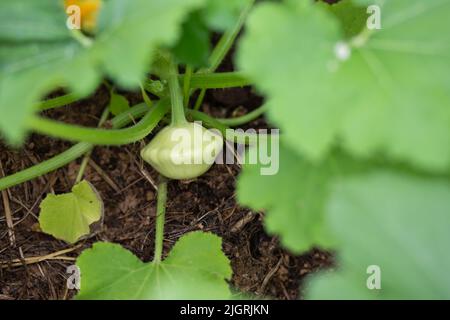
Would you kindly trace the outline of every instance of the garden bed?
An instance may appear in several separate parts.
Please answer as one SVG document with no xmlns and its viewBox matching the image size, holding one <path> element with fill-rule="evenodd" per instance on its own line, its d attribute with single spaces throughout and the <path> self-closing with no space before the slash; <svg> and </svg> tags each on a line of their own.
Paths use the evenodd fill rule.
<svg viewBox="0 0 450 320">
<path fill-rule="evenodd" d="M 100 193 L 104 201 L 104 220 L 93 236 L 72 246 L 39 232 L 37 228 L 39 203 L 48 192 L 63 193 L 71 189 L 79 168 L 80 160 L 45 176 L 9 189 L 9 199 L 14 225 L 15 246 L 11 244 L 6 224 L 3 204 L 0 209 L 0 252 L 3 262 L 13 263 L 17 259 L 22 261 L 19 266 L 3 266 L 0 272 L 0 299 L 70 299 L 76 291 L 67 289 L 66 280 L 69 275 L 65 270 L 74 261 L 57 259 L 76 258 L 82 250 L 89 247 L 96 241 L 107 241 L 121 244 L 146 262 L 151 260 L 153 252 L 156 194 L 154 184 L 158 174 L 137 156 L 143 143 L 119 147 L 95 147 L 85 176 Z M 193 181 L 170 181 L 169 188 L 165 241 L 164 246 L 166 254 L 179 237 L 187 232 L 197 230 L 210 231 L 222 237 L 224 253 L 230 258 L 233 271 L 232 286 L 244 292 L 281 299 L 297 299 L 299 292 L 299 286 L 306 275 L 331 264 L 331 254 L 316 250 L 297 257 L 281 248 L 277 238 L 267 235 L 263 228 L 264 213 L 251 211 L 238 205 L 235 198 L 235 184 L 239 169 L 237 165 L 216 165 L 206 174 Z M 0 144 L 0 160 L 6 175 L 23 169 L 59 153 L 68 148 L 71 144 L 33 134 L 20 152 Z M 209 90 L 202 109 L 215 116 L 222 117 L 243 114 L 257 107 L 262 103 L 262 99 L 254 94 L 250 88 Z M 69 123 L 75 123 L 86 126 L 95 126 L 109 99 L 108 91 L 103 86 L 90 98 L 47 113 L 51 117 Z M 29 264 L 32 257 L 42 257 L 67 249 L 71 251 L 35 264 Z M 268 125 L 262 118 L 246 125 L 253 128 L 264 128 Z M 138 102 L 141 95 L 127 95 L 131 102 Z M 227 61 L 221 71 L 233 67 Z"/>
</svg>

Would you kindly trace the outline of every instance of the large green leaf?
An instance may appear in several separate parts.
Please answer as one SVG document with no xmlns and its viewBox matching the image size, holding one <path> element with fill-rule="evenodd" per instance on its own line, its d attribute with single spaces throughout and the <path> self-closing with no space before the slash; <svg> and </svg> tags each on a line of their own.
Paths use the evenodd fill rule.
<svg viewBox="0 0 450 320">
<path fill-rule="evenodd" d="M 232 271 L 228 260 L 221 250 L 221 239 L 211 233 L 193 232 L 180 238 L 164 261 L 160 263 L 144 263 L 131 253 L 117 244 L 105 243 L 95 243 L 92 249 L 85 250 L 76 261 L 81 271 L 81 289 L 76 298 L 81 299 L 228 299 L 231 295 L 227 282 L 231 277 Z"/>
<path fill-rule="evenodd" d="M 193 12 L 188 19 L 183 25 L 183 31 L 176 45 L 173 49 L 173 51 L 179 62 L 196 67 L 201 67 L 206 66 L 210 52 L 210 36 L 209 31 L 202 18 L 199 12 Z"/>
<path fill-rule="evenodd" d="M 257 210 L 267 210 L 264 223 L 268 232 L 279 235 L 282 244 L 293 252 L 300 253 L 308 250 L 315 246 L 328 248 L 333 244 L 333 240 L 324 220 L 324 211 L 330 192 L 330 186 L 333 181 L 338 180 L 344 175 L 364 170 L 364 166 L 349 158 L 342 155 L 332 155 L 325 162 L 314 164 L 281 145 L 279 157 L 279 171 L 274 175 L 263 175 L 260 170 L 267 166 L 260 163 L 254 165 L 245 163 L 237 185 L 238 200 L 241 204 L 249 206 Z"/>
<path fill-rule="evenodd" d="M 109 0 L 105 5 L 100 15 L 99 28 L 95 49 L 103 62 L 103 66 L 107 73 L 118 81 L 123 87 L 136 87 L 145 75 L 151 62 L 151 53 L 156 47 L 172 44 L 178 39 L 182 24 L 189 12 L 202 6 L 207 0 Z"/>
<path fill-rule="evenodd" d="M 87 181 L 83 181 L 72 187 L 72 192 L 58 195 L 50 194 L 41 202 L 40 207 L 39 223 L 42 231 L 59 239 L 64 240 L 70 243 L 74 243 L 84 236 L 89 234 L 90 230 L 89 225 L 101 219 L 103 212 L 103 202 L 91 185 Z"/>
<path fill-rule="evenodd" d="M 436 181 L 415 177 L 401 175 L 383 171 L 341 181 L 334 186 L 333 195 L 327 210 L 327 219 L 340 247 L 337 272 L 317 275 L 310 281 L 307 297 L 315 299 L 446 299 L 450 299 L 450 279 L 447 274 L 450 267 L 450 256 L 447 251 L 450 240 L 450 183 L 446 181 Z M 375 265 L 379 268 L 381 289 L 369 290 L 366 284 L 370 275 L 376 275 L 367 267 Z"/>
<path fill-rule="evenodd" d="M 0 4 L 0 38 L 3 41 L 29 41 L 42 40 L 46 41 L 63 40 L 67 40 L 67 29 L 60 26 L 65 25 L 65 14 L 60 12 L 63 11 L 63 1 L 58 2 L 53 0 L 42 0 L 37 4 L 31 3 L 35 1 L 15 0 L 17 1 L 2 1 Z M 11 23 L 13 18 L 15 23 Z M 35 14 L 31 14 L 34 10 Z"/>
<path fill-rule="evenodd" d="M 448 169 L 450 162 L 450 45 L 450 33 L 443 31 L 450 29 L 450 2 L 446 0 L 403 0 L 381 1 L 381 30 L 363 30 L 360 34 L 350 39 L 346 38 L 337 19 L 321 6 L 305 5 L 305 1 L 290 0 L 283 3 L 264 3 L 259 5 L 249 17 L 246 32 L 240 44 L 237 61 L 240 68 L 248 74 L 270 101 L 269 118 L 283 129 L 287 142 L 296 150 L 316 159 L 323 157 L 337 139 L 351 153 L 360 156 L 369 156 L 381 150 L 395 160 L 407 161 L 422 168 L 439 171 Z M 367 5 L 372 1 L 358 1 Z"/>
<path fill-rule="evenodd" d="M 82 46 L 73 36 L 72 32 L 66 28 L 66 18 L 62 1 L 46 0 L 16 0 L 0 2 L 0 73 L 0 129 L 6 136 L 10 142 L 17 143 L 21 142 L 24 136 L 27 118 L 32 111 L 35 103 L 51 90 L 61 86 L 67 86 L 79 96 L 86 95 L 94 90 L 103 75 L 111 76 L 119 85 L 127 88 L 136 87 L 148 71 L 153 51 L 158 47 L 172 44 L 176 41 L 184 18 L 193 10 L 201 6 L 205 0 L 113 0 L 105 1 L 100 16 L 96 37 L 91 46 Z"/>
<path fill-rule="evenodd" d="M 49 0 L 36 1 L 28 0 L 0 1 L 0 75 L 0 129 L 11 142 L 19 142 L 23 137 L 25 122 L 35 103 L 46 92 L 59 85 L 68 85 L 80 95 L 85 94 L 95 86 L 96 80 L 96 72 L 91 70 L 82 46 L 72 39 L 70 32 L 65 25 L 66 19 L 62 1 L 60 2 Z M 83 81 L 78 77 L 82 75 Z"/>
</svg>

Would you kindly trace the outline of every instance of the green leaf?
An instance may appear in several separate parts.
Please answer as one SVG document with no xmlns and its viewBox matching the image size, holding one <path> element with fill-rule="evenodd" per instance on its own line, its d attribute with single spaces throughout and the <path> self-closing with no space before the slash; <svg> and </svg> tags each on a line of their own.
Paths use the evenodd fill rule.
<svg viewBox="0 0 450 320">
<path fill-rule="evenodd" d="M 0 42 L 0 111 L 0 129 L 5 135 L 9 142 L 17 144 L 23 141 L 28 117 L 38 101 L 55 88 L 66 87 L 80 97 L 88 95 L 94 90 L 104 75 L 110 76 L 121 86 L 127 88 L 138 88 L 140 80 L 144 78 L 150 66 L 153 52 L 159 47 L 172 45 L 176 41 L 180 31 L 180 26 L 189 12 L 200 7 L 206 0 L 168 0 L 164 1 L 130 0 L 126 1 L 118 0 L 105 1 L 100 13 L 98 30 L 91 46 L 83 46 L 76 40 L 71 31 L 66 28 L 66 17 L 62 1 L 46 0 L 16 0 L 0 2 L 1 21 Z"/>
<path fill-rule="evenodd" d="M 327 217 L 341 249 L 338 256 L 338 272 L 320 274 L 313 277 L 309 284 L 307 297 L 314 299 L 450 299 L 450 279 L 447 274 L 450 267 L 450 258 L 448 252 L 450 217 L 450 185 L 448 181 L 427 179 L 397 174 L 385 171 L 379 171 L 363 176 L 344 180 L 336 184 L 327 211 Z M 366 284 L 373 271 L 367 272 L 367 267 L 375 265 L 380 268 L 381 289 L 369 290 Z"/>
<path fill-rule="evenodd" d="M 381 11 L 382 30 L 370 30 L 366 29 L 348 42 L 339 27 L 340 22 L 321 6 L 304 6 L 302 1 L 291 1 L 287 3 L 265 3 L 258 5 L 249 18 L 244 36 L 239 47 L 237 62 L 241 69 L 248 74 L 272 104 L 267 116 L 283 130 L 287 143 L 295 150 L 315 160 L 323 158 L 334 143 L 339 140 L 345 149 L 354 155 L 366 157 L 381 151 L 392 159 L 408 162 L 423 169 L 437 171 L 448 170 L 450 162 L 450 83 L 450 33 L 442 31 L 450 29 L 450 2 L 443 0 L 407 0 L 385 1 Z M 367 5 L 370 1 L 359 2 Z"/>
<path fill-rule="evenodd" d="M 221 250 L 221 239 L 211 233 L 191 232 L 181 237 L 172 249 L 167 258 L 162 263 L 144 263 L 131 253 L 117 244 L 105 243 L 95 243 L 92 249 L 85 250 L 76 261 L 81 271 L 81 289 L 76 299 L 225 299 L 230 298 L 230 291 L 227 282 L 231 277 L 232 271 L 228 260 Z"/>
<path fill-rule="evenodd" d="M 39 223 L 42 231 L 64 241 L 71 243 L 75 243 L 82 237 L 90 233 L 89 225 L 101 219 L 103 212 L 103 202 L 93 187 L 85 180 L 73 186 L 72 192 L 58 195 L 48 194 L 45 199 L 41 202 L 40 207 Z"/>
<path fill-rule="evenodd" d="M 210 51 L 210 41 L 209 32 L 198 12 L 194 12 L 183 25 L 183 32 L 173 51 L 177 58 L 182 63 L 197 67 L 206 66 Z"/>
<path fill-rule="evenodd" d="M 99 29 L 95 46 L 96 54 L 102 58 L 106 73 L 116 79 L 120 85 L 127 88 L 131 87 L 136 88 L 144 77 L 151 63 L 152 53 L 156 48 L 172 44 L 176 42 L 179 36 L 182 23 L 190 12 L 201 7 L 206 0 L 167 0 L 163 1 L 135 0 L 109 0 L 104 6 L 100 14 Z"/>
<path fill-rule="evenodd" d="M 257 88 L 267 95 L 270 106 L 268 113 L 269 118 L 282 128 L 285 141 L 292 146 L 294 150 L 306 151 L 308 155 L 317 157 L 319 152 L 318 147 L 327 142 L 333 130 L 335 118 L 330 117 L 338 112 L 310 106 L 320 101 L 326 106 L 330 97 L 322 93 L 323 87 L 322 75 L 327 73 L 327 67 L 322 65 L 322 61 L 332 58 L 332 52 L 328 52 L 339 39 L 339 25 L 321 10 L 315 10 L 309 6 L 301 6 L 299 1 L 298 9 L 292 0 L 290 5 L 282 3 L 263 3 L 256 6 L 248 18 L 244 35 L 239 44 L 237 59 L 238 66 L 255 82 Z"/>
<path fill-rule="evenodd" d="M 210 31 L 222 32 L 234 26 L 242 10 L 249 0 L 229 0 L 225 1 L 211 0 L 205 0 L 204 6 L 200 9 L 192 13 L 183 25 L 183 32 L 176 45 L 172 49 L 180 63 L 187 64 L 196 67 L 206 67 L 210 52 Z"/>
<path fill-rule="evenodd" d="M 255 165 L 249 164 L 244 164 L 237 186 L 238 199 L 241 204 L 246 205 L 256 210 L 267 210 L 264 222 L 266 229 L 270 233 L 279 235 L 283 245 L 295 253 L 302 253 L 316 246 L 328 248 L 335 244 L 325 223 L 325 206 L 330 195 L 330 184 L 344 175 L 362 171 L 366 167 L 343 155 L 332 155 L 320 164 L 314 164 L 281 145 L 279 157 L 280 161 L 278 174 L 272 175 L 263 175 L 261 169 L 267 166 L 260 163 Z"/>
<path fill-rule="evenodd" d="M 122 95 L 112 92 L 114 93 L 111 93 L 110 101 L 108 107 L 111 112 L 113 115 L 117 115 L 128 110 L 130 107 L 129 100 L 128 102 L 127 98 Z"/>
<path fill-rule="evenodd" d="M 90 91 L 97 81 L 96 74 L 86 62 L 86 57 L 81 46 L 73 40 L 69 31 L 65 25 L 66 19 L 62 1 L 60 2 L 49 0 L 35 1 L 29 0 L 18 0 L 16 1 L 1 1 L 0 6 L 1 18 L 0 33 L 0 104 L 0 129 L 12 143 L 19 143 L 23 139 L 25 123 L 29 114 L 38 101 L 45 93 L 58 86 L 68 85 L 80 96 L 84 96 Z M 79 75 L 83 75 L 83 81 L 79 81 Z"/>
<path fill-rule="evenodd" d="M 7 41 L 27 41 L 42 40 L 46 41 L 63 40 L 67 40 L 67 28 L 61 28 L 65 23 L 65 15 L 60 12 L 64 10 L 62 1 L 45 0 L 39 1 L 39 5 L 33 7 L 32 1 L 17 0 L 15 1 L 3 1 L 0 5 L 0 39 Z M 10 24 L 12 15 L 16 19 L 14 24 Z M 32 10 L 36 10 L 35 15 L 30 14 Z"/>
<path fill-rule="evenodd" d="M 372 5 L 376 5 L 381 6 L 385 4 L 386 0 L 352 0 L 354 3 L 359 5 L 366 6 L 366 7 Z M 399 4 L 402 5 L 404 4 Z"/>
</svg>

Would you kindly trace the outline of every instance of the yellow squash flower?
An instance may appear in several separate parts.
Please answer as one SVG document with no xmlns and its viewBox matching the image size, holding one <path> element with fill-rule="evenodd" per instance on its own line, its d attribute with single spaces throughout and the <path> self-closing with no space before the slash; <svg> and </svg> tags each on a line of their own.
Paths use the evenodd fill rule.
<svg viewBox="0 0 450 320">
<path fill-rule="evenodd" d="M 97 22 L 98 15 L 102 4 L 102 0 L 65 0 L 65 6 L 66 10 L 69 6 L 75 5 L 80 8 L 81 16 L 81 28 L 88 32 L 94 32 Z"/>
</svg>

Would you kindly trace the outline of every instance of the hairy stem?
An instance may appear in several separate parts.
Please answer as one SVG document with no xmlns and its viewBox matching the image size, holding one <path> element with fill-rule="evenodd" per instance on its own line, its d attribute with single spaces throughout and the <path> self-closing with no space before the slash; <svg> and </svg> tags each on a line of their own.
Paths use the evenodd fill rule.
<svg viewBox="0 0 450 320">
<path fill-rule="evenodd" d="M 211 73 L 215 71 L 221 63 L 229 51 L 233 44 L 237 36 L 242 28 L 253 5 L 256 0 L 246 0 L 248 1 L 235 24 L 230 29 L 225 32 L 213 50 L 209 58 L 209 67 L 204 70 L 200 70 L 199 73 Z M 202 103 L 205 95 L 206 89 L 202 89 L 196 101 L 194 109 L 198 111 Z"/>
<path fill-rule="evenodd" d="M 42 111 L 60 107 L 64 106 L 77 101 L 81 99 L 75 95 L 71 93 L 57 97 L 49 99 L 43 101 L 38 104 L 38 109 Z"/>
<path fill-rule="evenodd" d="M 191 80 L 193 72 L 192 66 L 188 65 L 186 67 L 185 73 L 183 77 L 183 87 L 184 107 L 187 108 L 189 103 L 190 92 L 191 84 Z"/>
<path fill-rule="evenodd" d="M 57 121 L 44 118 L 36 115 L 30 118 L 28 123 L 28 127 L 38 133 L 71 141 L 92 143 L 98 145 L 122 145 L 138 141 L 148 135 L 153 129 L 155 125 L 155 119 L 160 119 L 167 113 L 169 104 L 167 98 L 159 101 L 155 107 L 150 111 L 135 125 L 131 127 L 123 129 L 107 129 L 89 128 L 62 123 Z"/>
<path fill-rule="evenodd" d="M 148 95 L 142 83 L 140 83 L 140 88 L 142 97 L 145 103 L 149 108 L 152 107 L 153 103 L 151 99 Z"/>
<path fill-rule="evenodd" d="M 240 72 L 223 72 L 221 73 L 213 73 L 207 74 L 199 73 L 192 76 L 190 82 L 190 88 L 195 89 L 217 89 L 237 87 L 241 87 L 251 85 L 251 83 L 248 78 L 246 78 L 244 74 Z"/>
<path fill-rule="evenodd" d="M 162 258 L 163 245 L 164 235 L 164 229 L 166 208 L 167 194 L 167 185 L 168 181 L 166 177 L 160 176 L 160 180 L 158 185 L 157 196 L 156 220 L 155 229 L 155 247 L 154 258 L 153 262 L 157 263 L 161 262 Z"/>
<path fill-rule="evenodd" d="M 234 43 L 237 36 L 242 28 L 253 5 L 256 0 L 247 0 L 247 3 L 242 10 L 238 19 L 234 25 L 230 29 L 225 32 L 213 50 L 209 58 L 209 66 L 206 70 L 207 74 L 215 71 L 221 63 L 227 54 Z"/>
<path fill-rule="evenodd" d="M 5 177 L 0 179 L 0 191 L 16 185 L 24 182 L 33 179 L 64 166 L 88 152 L 93 146 L 89 143 L 78 143 L 67 150 L 48 160 L 42 162 L 36 165 L 11 175 Z"/>
<path fill-rule="evenodd" d="M 208 127 L 217 129 L 223 136 L 227 140 L 233 143 L 246 144 L 254 144 L 263 139 L 270 139 L 268 138 L 279 139 L 278 135 L 263 134 L 241 133 L 237 132 L 233 130 L 229 130 L 229 127 L 221 122 L 217 119 L 210 116 L 205 113 L 196 110 L 188 109 L 187 113 L 193 120 L 202 121 L 203 124 Z"/>
<path fill-rule="evenodd" d="M 168 65 L 168 73 L 167 78 L 169 87 L 171 104 L 172 108 L 172 124 L 182 124 L 186 122 L 185 114 L 184 111 L 183 100 L 180 87 L 178 76 L 178 66 L 174 62 L 172 58 Z"/>
<path fill-rule="evenodd" d="M 197 99 L 193 109 L 196 111 L 198 111 L 200 108 L 203 102 L 206 92 L 206 88 L 203 88 L 200 92 Z"/>
<path fill-rule="evenodd" d="M 72 29 L 71 32 L 72 37 L 80 43 L 83 47 L 88 48 L 92 46 L 93 44 L 93 39 L 85 35 L 81 30 L 77 29 Z"/>
<path fill-rule="evenodd" d="M 243 124 L 245 124 L 252 121 L 256 119 L 260 116 L 268 109 L 266 104 L 265 104 L 260 107 L 244 115 L 239 117 L 222 119 L 216 119 L 223 124 L 230 126 L 239 126 Z"/>
</svg>

